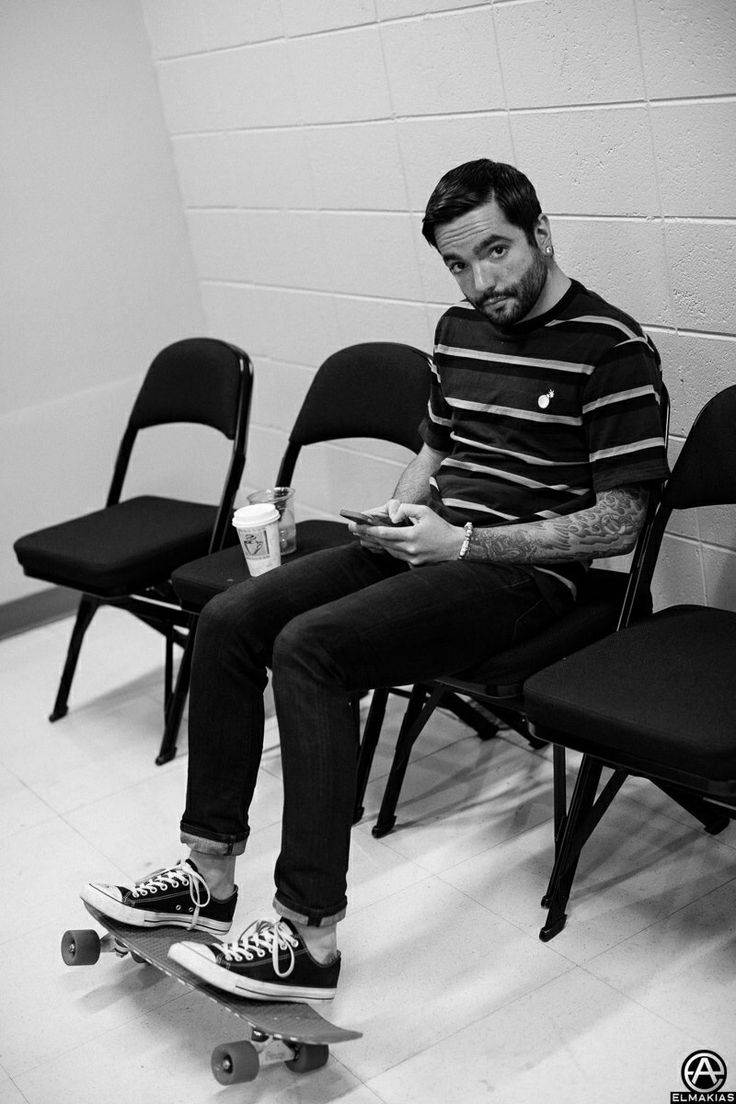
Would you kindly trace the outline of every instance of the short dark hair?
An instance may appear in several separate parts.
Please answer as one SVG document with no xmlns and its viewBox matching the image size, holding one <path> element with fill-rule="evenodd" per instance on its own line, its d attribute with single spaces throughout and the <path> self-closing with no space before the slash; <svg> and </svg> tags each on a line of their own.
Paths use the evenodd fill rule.
<svg viewBox="0 0 736 1104">
<path fill-rule="evenodd" d="M 513 166 L 484 158 L 461 164 L 447 172 L 436 185 L 428 201 L 422 225 L 422 232 L 427 241 L 436 248 L 435 232 L 438 226 L 451 221 L 488 202 L 495 199 L 507 220 L 524 231 L 531 245 L 536 244 L 534 230 L 538 219 L 542 212 L 534 187 L 525 175 Z"/>
</svg>

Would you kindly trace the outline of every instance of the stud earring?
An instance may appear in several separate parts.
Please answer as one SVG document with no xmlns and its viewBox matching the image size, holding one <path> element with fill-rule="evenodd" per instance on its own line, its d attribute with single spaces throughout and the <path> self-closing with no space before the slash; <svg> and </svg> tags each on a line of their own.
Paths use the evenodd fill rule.
<svg viewBox="0 0 736 1104">
<path fill-rule="evenodd" d="M 552 246 L 548 244 L 545 251 L 548 256 L 552 256 L 554 251 Z"/>
</svg>

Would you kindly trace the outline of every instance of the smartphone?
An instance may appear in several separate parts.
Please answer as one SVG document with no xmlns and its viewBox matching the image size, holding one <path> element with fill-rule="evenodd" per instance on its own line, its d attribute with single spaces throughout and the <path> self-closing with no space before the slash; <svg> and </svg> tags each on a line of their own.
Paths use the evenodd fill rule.
<svg viewBox="0 0 736 1104">
<path fill-rule="evenodd" d="M 392 522 L 387 515 L 367 514 L 369 513 L 341 509 L 339 512 L 341 516 L 356 523 L 366 525 L 382 525 L 390 527 L 403 526 L 410 524 L 408 521 Z"/>
</svg>

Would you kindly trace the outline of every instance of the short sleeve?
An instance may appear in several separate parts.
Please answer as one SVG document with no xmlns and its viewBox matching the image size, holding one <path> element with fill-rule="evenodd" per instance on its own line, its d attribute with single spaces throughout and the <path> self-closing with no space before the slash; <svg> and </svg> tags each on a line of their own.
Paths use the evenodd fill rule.
<svg viewBox="0 0 736 1104">
<path fill-rule="evenodd" d="M 440 375 L 436 365 L 433 361 L 427 413 L 419 428 L 420 436 L 430 448 L 447 454 L 452 448 L 451 434 L 452 420 L 452 412 L 444 397 Z"/>
<path fill-rule="evenodd" d="M 634 483 L 664 479 L 668 473 L 662 411 L 662 382 L 658 352 L 646 336 L 636 336 L 621 342 L 608 350 L 596 365 L 585 387 L 582 408 L 583 423 L 587 438 L 593 486 L 596 492 Z"/>
</svg>

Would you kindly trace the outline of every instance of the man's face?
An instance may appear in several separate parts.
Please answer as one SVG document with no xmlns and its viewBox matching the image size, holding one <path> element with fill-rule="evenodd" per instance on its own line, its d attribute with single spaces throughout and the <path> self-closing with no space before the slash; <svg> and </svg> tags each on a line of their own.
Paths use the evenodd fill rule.
<svg viewBox="0 0 736 1104">
<path fill-rule="evenodd" d="M 509 223 L 495 200 L 491 200 L 452 221 L 439 226 L 435 233 L 436 245 L 446 265 L 455 278 L 463 294 L 471 304 L 481 311 L 499 328 L 507 328 L 525 318 L 536 304 L 545 286 L 548 269 L 540 246 L 547 238 L 546 218 L 540 217 L 537 233 L 539 245 L 531 245 L 522 229 Z"/>
</svg>

